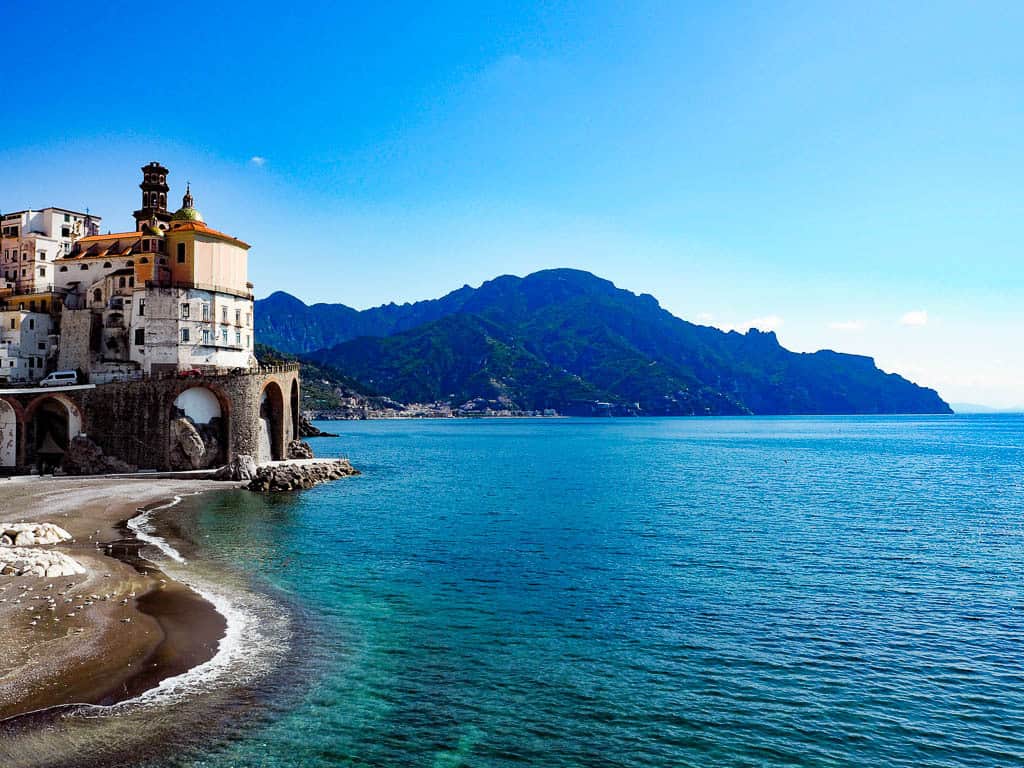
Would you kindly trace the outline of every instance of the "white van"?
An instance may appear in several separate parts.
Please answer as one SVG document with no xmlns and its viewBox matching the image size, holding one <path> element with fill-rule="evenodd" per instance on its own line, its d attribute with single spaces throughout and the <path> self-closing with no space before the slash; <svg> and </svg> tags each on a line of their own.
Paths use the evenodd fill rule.
<svg viewBox="0 0 1024 768">
<path fill-rule="evenodd" d="M 50 387 L 74 385 L 78 383 L 78 376 L 76 372 L 72 370 L 65 370 L 63 371 L 56 371 L 49 374 L 39 382 L 39 387 Z"/>
</svg>

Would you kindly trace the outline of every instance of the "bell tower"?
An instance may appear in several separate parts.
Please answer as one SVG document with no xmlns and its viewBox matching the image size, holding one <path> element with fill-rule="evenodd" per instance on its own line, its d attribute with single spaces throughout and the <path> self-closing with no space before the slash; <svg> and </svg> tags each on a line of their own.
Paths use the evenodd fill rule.
<svg viewBox="0 0 1024 768">
<path fill-rule="evenodd" d="M 141 231 L 143 227 L 154 219 L 165 224 L 170 220 L 170 215 L 167 210 L 167 195 L 169 188 L 166 182 L 168 170 L 159 163 L 154 161 L 142 167 L 143 179 L 139 186 L 142 191 L 142 204 L 140 209 L 134 212 L 137 231 Z"/>
</svg>

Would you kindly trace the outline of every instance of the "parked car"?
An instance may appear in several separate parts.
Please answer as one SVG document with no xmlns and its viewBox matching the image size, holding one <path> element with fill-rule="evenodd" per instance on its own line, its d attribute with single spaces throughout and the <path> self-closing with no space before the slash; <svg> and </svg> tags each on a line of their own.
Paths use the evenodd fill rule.
<svg viewBox="0 0 1024 768">
<path fill-rule="evenodd" d="M 38 386 L 43 387 L 53 387 L 74 385 L 78 383 L 78 374 L 73 370 L 64 370 L 62 371 L 56 371 L 49 374 L 40 381 Z"/>
<path fill-rule="evenodd" d="M 194 368 L 192 369 L 188 369 L 182 370 L 178 372 L 178 378 L 197 378 L 202 376 L 203 372 L 199 369 Z"/>
</svg>

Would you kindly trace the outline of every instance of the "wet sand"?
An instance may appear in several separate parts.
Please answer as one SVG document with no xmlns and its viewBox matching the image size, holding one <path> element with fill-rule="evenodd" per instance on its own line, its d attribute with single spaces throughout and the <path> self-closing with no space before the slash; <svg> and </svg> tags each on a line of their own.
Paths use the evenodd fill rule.
<svg viewBox="0 0 1024 768">
<path fill-rule="evenodd" d="M 182 495 L 210 489 L 230 489 L 234 483 L 192 480 L 45 478 L 28 477 L 0 480 L 0 522 L 53 522 L 67 529 L 75 539 L 55 547 L 79 561 L 88 570 L 85 575 L 49 579 L 30 576 L 0 576 L 0 720 L 60 704 L 84 703 L 109 704 L 136 695 L 213 657 L 227 625 L 224 618 L 205 600 L 185 585 L 173 581 L 138 555 L 139 544 L 123 524 L 142 507 L 151 507 Z"/>
</svg>

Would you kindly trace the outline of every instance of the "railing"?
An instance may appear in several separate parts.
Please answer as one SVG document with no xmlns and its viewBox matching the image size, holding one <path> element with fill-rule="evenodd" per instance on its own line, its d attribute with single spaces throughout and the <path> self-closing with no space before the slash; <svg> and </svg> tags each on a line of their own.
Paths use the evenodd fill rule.
<svg viewBox="0 0 1024 768">
<path fill-rule="evenodd" d="M 189 289 L 202 290 L 217 293 L 222 293 L 250 300 L 254 297 L 251 291 L 238 291 L 222 286 L 211 284 L 199 283 L 188 281 L 175 281 L 169 280 L 153 279 L 145 282 L 147 288 Z"/>
<path fill-rule="evenodd" d="M 274 365 L 262 365 L 250 367 L 243 367 L 227 368 L 223 367 L 211 368 L 195 368 L 198 373 L 193 374 L 188 371 L 170 371 L 153 373 L 133 372 L 121 379 L 113 379 L 103 382 L 97 381 L 97 373 L 90 376 L 90 382 L 95 383 L 110 383 L 110 381 L 160 381 L 174 379 L 187 379 L 193 376 L 197 378 L 210 378 L 231 377 L 245 375 L 263 375 L 294 372 L 299 370 L 300 364 L 296 362 Z M 100 377 L 106 374 L 98 374 Z"/>
</svg>

